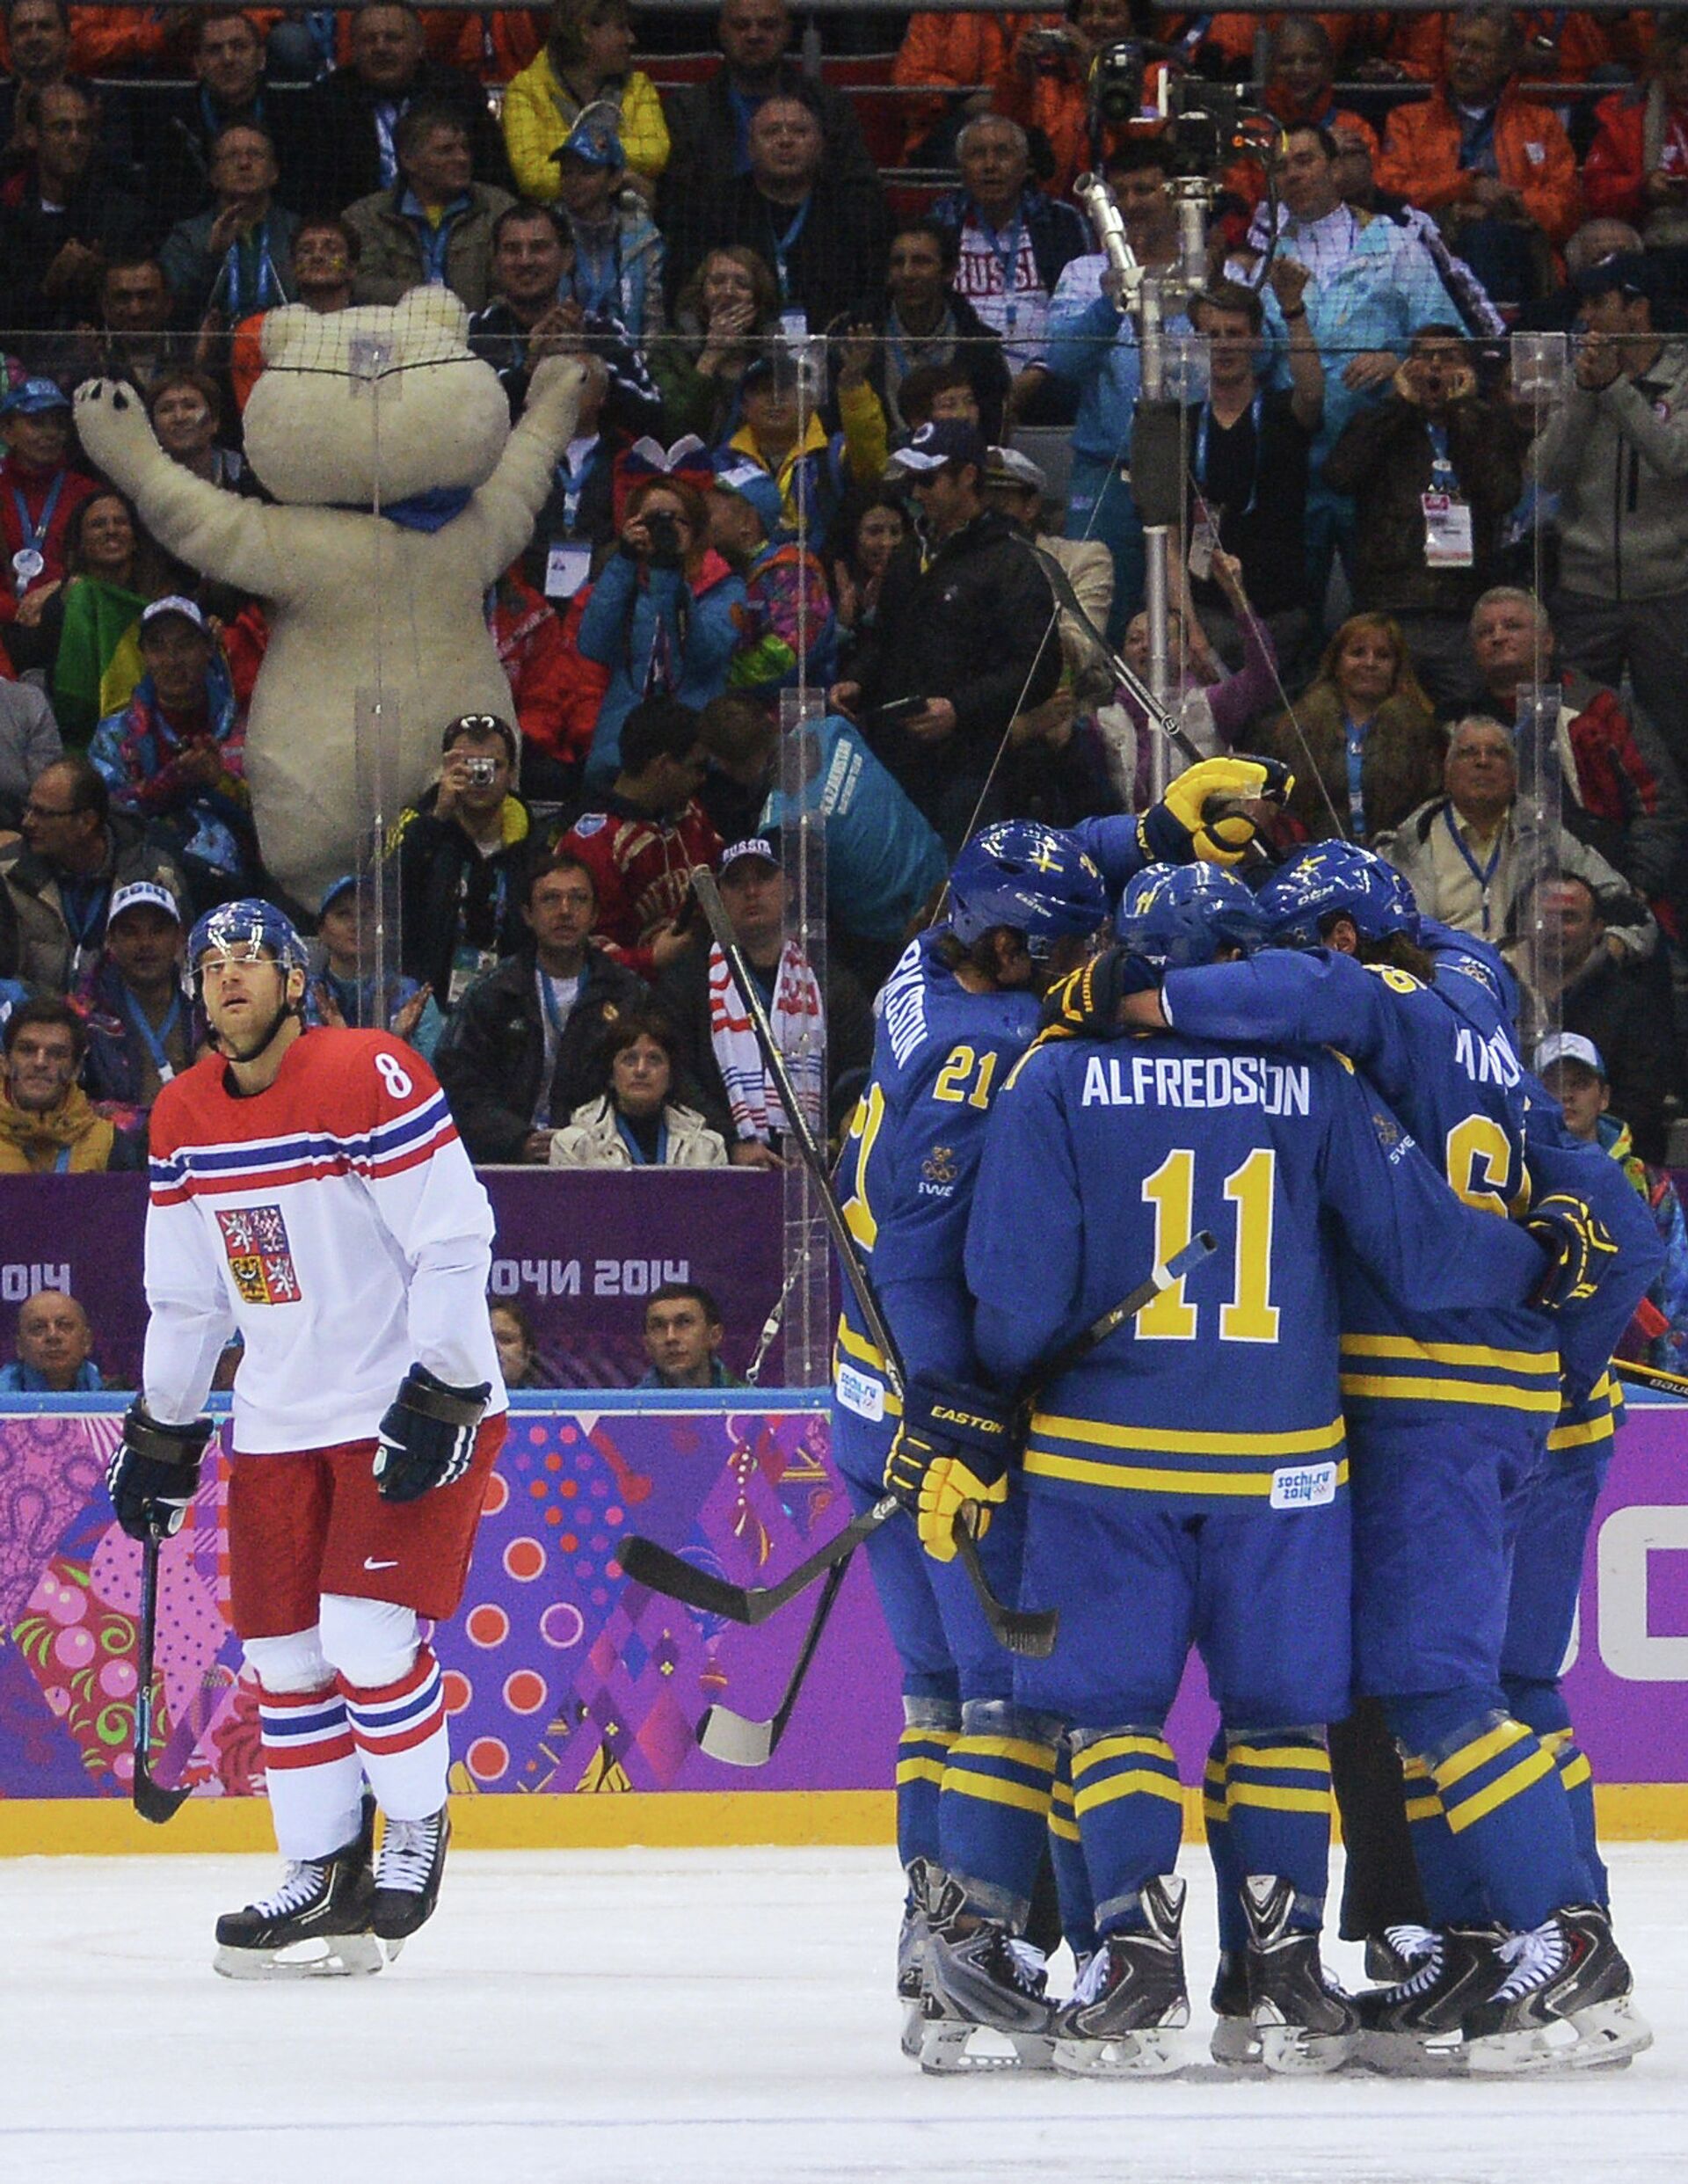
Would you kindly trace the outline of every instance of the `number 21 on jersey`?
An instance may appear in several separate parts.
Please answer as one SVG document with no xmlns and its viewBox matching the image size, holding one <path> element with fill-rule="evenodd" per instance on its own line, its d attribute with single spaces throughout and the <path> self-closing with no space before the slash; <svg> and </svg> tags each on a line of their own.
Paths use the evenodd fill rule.
<svg viewBox="0 0 1688 2184">
<path fill-rule="evenodd" d="M 1270 1298 L 1276 1153 L 1258 1147 L 1224 1180 L 1223 1196 L 1235 1209 L 1232 1297 L 1219 1307 L 1219 1335 L 1225 1341 L 1270 1343 L 1277 1342 L 1280 1314 Z M 1154 1214 L 1153 1258 L 1159 1267 L 1189 1245 L 1194 1234 L 1196 1153 L 1178 1147 L 1141 1183 L 1140 1196 Z M 1137 1314 L 1135 1331 L 1140 1339 L 1195 1341 L 1199 1330 L 1198 1308 L 1186 1299 L 1186 1280 L 1180 1278 Z"/>
</svg>

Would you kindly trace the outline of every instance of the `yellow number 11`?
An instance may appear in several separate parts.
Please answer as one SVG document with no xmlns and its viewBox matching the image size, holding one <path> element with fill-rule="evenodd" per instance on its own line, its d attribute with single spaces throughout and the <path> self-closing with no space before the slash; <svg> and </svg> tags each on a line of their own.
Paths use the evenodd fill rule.
<svg viewBox="0 0 1688 2184">
<path fill-rule="evenodd" d="M 1219 1338 L 1237 1342 L 1277 1343 L 1280 1313 L 1270 1299 L 1276 1154 L 1269 1148 L 1255 1148 L 1224 1182 L 1224 1197 L 1237 1206 L 1233 1297 L 1220 1307 Z M 1194 1229 L 1195 1155 L 1189 1148 L 1175 1149 L 1141 1186 L 1140 1196 L 1154 1212 L 1153 1261 L 1160 1265 L 1190 1243 Z M 1185 1282 L 1182 1278 L 1137 1314 L 1136 1332 L 1143 1339 L 1192 1341 L 1197 1336 L 1198 1311 L 1185 1297 Z"/>
</svg>

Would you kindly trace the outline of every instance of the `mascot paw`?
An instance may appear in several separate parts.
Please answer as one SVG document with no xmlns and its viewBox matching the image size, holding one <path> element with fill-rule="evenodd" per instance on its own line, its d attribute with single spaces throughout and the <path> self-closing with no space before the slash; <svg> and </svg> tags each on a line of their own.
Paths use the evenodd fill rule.
<svg viewBox="0 0 1688 2184">
<path fill-rule="evenodd" d="M 84 383 L 76 391 L 74 408 L 78 437 L 84 450 L 97 468 L 132 490 L 135 464 L 159 453 L 143 402 L 135 389 L 122 382 L 96 379 Z"/>
<path fill-rule="evenodd" d="M 603 360 L 596 356 L 570 357 L 549 356 L 542 359 L 532 375 L 523 417 L 536 417 L 554 430 L 565 417 L 571 434 L 574 419 L 586 402 L 588 389 L 595 387 L 600 395 L 608 389 L 608 374 Z"/>
</svg>

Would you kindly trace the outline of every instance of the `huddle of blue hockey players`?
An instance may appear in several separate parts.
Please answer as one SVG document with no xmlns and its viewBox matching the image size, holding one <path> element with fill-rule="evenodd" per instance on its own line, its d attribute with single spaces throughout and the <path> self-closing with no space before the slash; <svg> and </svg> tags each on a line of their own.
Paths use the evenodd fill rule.
<svg viewBox="0 0 1688 2184">
<path fill-rule="evenodd" d="M 1220 1913 L 1211 2054 L 1239 2070 L 1520 2072 L 1620 2064 L 1651 2041 L 1612 1932 L 1590 1781 L 1559 1690 L 1590 1515 L 1614 1433 L 1612 1353 L 1662 1256 L 1651 1219 L 1614 1162 L 1575 1140 L 1514 1050 L 1505 967 L 1481 943 L 1422 919 L 1389 865 L 1344 841 L 1321 842 L 1248 885 L 1251 802 L 1284 793 L 1282 768 L 1230 758 L 1193 766 L 1147 813 L 1059 832 L 1019 820 L 988 827 L 957 859 L 944 920 L 910 945 L 881 994 L 875 1061 L 840 1164 L 841 1209 L 903 1363 L 899 1379 L 848 1292 L 837 1344 L 835 1455 L 860 1510 L 893 1489 L 913 1514 L 871 1534 L 868 1553 L 905 1675 L 897 1813 L 908 1894 L 897 1962 L 906 2051 L 934 2072 L 1017 2066 L 1099 2076 L 1167 2073 L 1191 2059 L 1178 1859 L 1184 1801 L 1165 1723 L 1193 1644 L 1220 1713 L 1202 1799 Z M 1338 1791 L 1350 1823 L 1350 1900 L 1409 1907 L 1364 1926 L 1373 1990 L 1346 1994 L 1321 1963 L 1333 1801 L 1330 1729 L 1342 1723 Z M 1060 1618 L 1046 1658 L 999 1645 L 956 1555 L 964 1526 L 995 1596 Z M 1205 1231 L 1216 1248 L 1074 1364 L 1075 1337 Z M 1068 1940 L 1080 1971 L 1070 1999 L 1053 1999 L 1036 1935 Z M 1041 1875 L 1052 1864 L 1059 1921 L 1044 1916 Z"/>
</svg>

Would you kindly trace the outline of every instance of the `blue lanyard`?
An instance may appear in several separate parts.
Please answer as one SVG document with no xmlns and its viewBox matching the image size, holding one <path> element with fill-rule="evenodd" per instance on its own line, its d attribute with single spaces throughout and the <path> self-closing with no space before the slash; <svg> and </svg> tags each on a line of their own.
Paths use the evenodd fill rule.
<svg viewBox="0 0 1688 2184">
<path fill-rule="evenodd" d="M 112 883 L 98 879 L 90 882 L 60 883 L 60 912 L 77 952 L 88 944 L 102 927 Z M 79 899 L 83 906 L 79 911 L 73 909 L 73 899 Z"/>
<path fill-rule="evenodd" d="M 40 551 L 48 534 L 67 476 L 66 470 L 62 470 L 55 474 L 44 502 L 39 523 L 32 522 L 24 492 L 14 486 L 11 495 L 20 529 L 23 551 Z"/>
<path fill-rule="evenodd" d="M 788 255 L 797 241 L 804 228 L 812 197 L 811 193 L 805 195 L 784 234 L 775 234 L 772 210 L 768 215 L 770 237 L 772 240 L 781 298 L 782 302 L 789 300 Z"/>
<path fill-rule="evenodd" d="M 612 230 L 607 251 L 588 251 L 579 231 L 574 230 L 575 264 L 571 274 L 565 276 L 573 295 L 586 311 L 593 313 L 603 312 L 619 301 L 620 266 L 620 230 Z"/>
<path fill-rule="evenodd" d="M 1253 469 L 1248 499 L 1241 513 L 1245 516 L 1254 513 L 1257 504 L 1262 456 L 1262 425 L 1263 407 L 1263 393 L 1258 390 L 1250 405 L 1253 437 Z M 1205 496 L 1209 484 L 1207 470 L 1210 433 L 1213 420 L 1211 405 L 1210 402 L 1202 405 L 1199 418 L 1195 458 L 1196 477 Z"/>
<path fill-rule="evenodd" d="M 542 1004 L 553 1035 L 560 1043 L 566 1021 L 561 1014 L 548 975 L 539 967 L 537 973 L 539 979 Z"/>
<path fill-rule="evenodd" d="M 1344 713 L 1344 727 L 1349 807 L 1350 822 L 1356 840 L 1363 842 L 1366 837 L 1362 782 L 1365 740 L 1370 732 L 1372 722 L 1357 723 Z"/>
<path fill-rule="evenodd" d="M 170 1082 L 175 1073 L 165 1050 L 164 1043 L 178 1028 L 182 1014 L 182 998 L 179 993 L 174 994 L 163 1027 L 156 1032 L 134 994 L 126 986 L 123 989 L 123 1008 L 131 1027 L 147 1048 L 162 1084 Z"/>
<path fill-rule="evenodd" d="M 1498 837 L 1486 868 L 1480 866 L 1454 826 L 1452 805 L 1444 806 L 1444 821 L 1450 839 L 1478 883 L 1481 892 L 1484 936 L 1488 934 L 1491 923 L 1489 890 L 1504 847 L 1503 833 Z"/>
<path fill-rule="evenodd" d="M 997 232 L 980 220 L 979 231 L 986 237 L 995 257 L 1001 280 L 1005 309 L 1005 332 L 1012 335 L 1017 320 L 1018 306 L 1015 276 L 1023 230 L 1023 211 L 1017 214 L 1006 251 L 998 240 Z"/>
<path fill-rule="evenodd" d="M 59 1149 L 55 1161 L 53 1173 L 67 1173 L 70 1168 L 71 1149 L 68 1145 Z"/>
<path fill-rule="evenodd" d="M 1448 434 L 1445 425 L 1438 421 L 1427 421 L 1432 445 L 1432 490 L 1452 497 L 1458 491 L 1457 480 L 1450 455 Z"/>
<path fill-rule="evenodd" d="M 577 470 L 571 462 L 566 448 L 556 462 L 555 473 L 564 490 L 564 514 L 565 532 L 572 532 L 577 522 L 579 503 L 600 444 L 600 436 L 594 435 Z"/>
<path fill-rule="evenodd" d="M 425 285 L 446 285 L 447 252 L 455 226 L 470 203 L 466 194 L 443 208 L 438 226 L 429 222 L 414 193 L 407 190 L 398 209 L 417 235 L 424 262 Z"/>
<path fill-rule="evenodd" d="M 257 266 L 251 300 L 244 302 L 242 296 L 241 245 L 238 237 L 229 246 L 212 292 L 212 305 L 222 296 L 229 317 L 234 322 L 275 306 L 285 305 L 288 300 L 273 258 L 270 243 L 270 223 L 267 217 L 253 233 Z"/>
<path fill-rule="evenodd" d="M 668 1137 L 666 1121 L 658 1121 L 656 1154 L 654 1161 L 647 1161 L 636 1137 L 622 1117 L 618 1113 L 615 1118 L 616 1132 L 629 1149 L 634 1165 L 655 1165 L 664 1168 L 666 1164 Z"/>
</svg>

